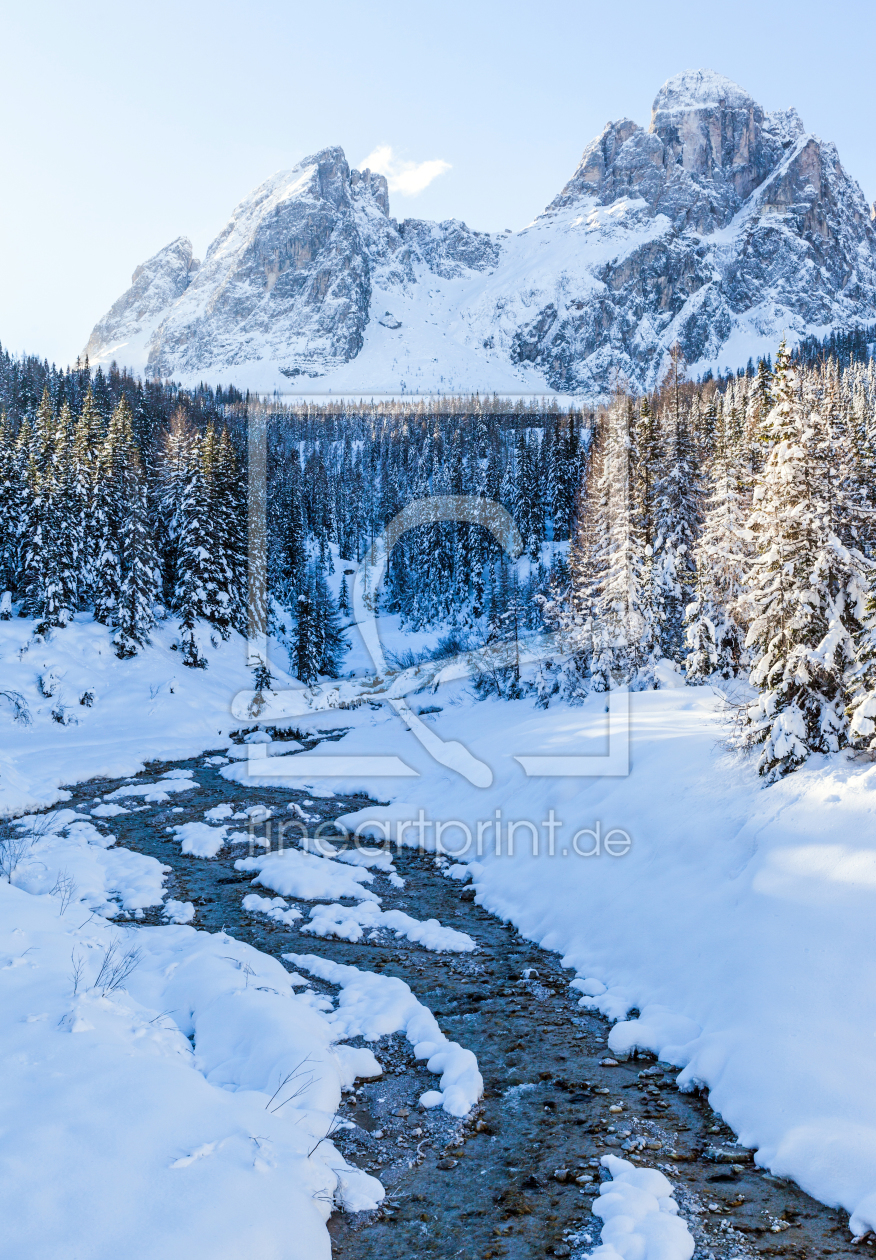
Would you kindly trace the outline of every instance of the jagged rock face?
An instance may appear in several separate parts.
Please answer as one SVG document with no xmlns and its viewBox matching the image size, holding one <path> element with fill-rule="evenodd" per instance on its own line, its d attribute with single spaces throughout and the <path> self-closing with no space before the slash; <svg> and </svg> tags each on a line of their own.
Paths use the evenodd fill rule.
<svg viewBox="0 0 876 1260">
<path fill-rule="evenodd" d="M 267 357 L 274 358 L 286 375 L 298 375 L 317 365 L 322 369 L 353 358 L 361 348 L 369 311 L 372 267 L 400 252 L 402 245 L 388 219 L 388 195 L 385 177 L 350 171 L 341 148 L 331 148 L 266 182 L 239 206 L 209 250 L 197 278 L 167 316 L 150 348 L 148 370 L 158 376 L 187 375 Z M 398 259 L 403 272 L 407 260 Z"/>
<path fill-rule="evenodd" d="M 806 133 L 794 110 L 768 114 L 738 86 L 712 72 L 688 71 L 669 80 L 657 95 L 647 131 L 628 118 L 610 124 L 586 149 L 570 182 L 531 226 L 516 234 L 478 234 L 459 221 L 391 220 L 386 180 L 367 171 L 351 171 L 340 148 L 327 149 L 267 181 L 239 206 L 198 269 L 183 238 L 137 269 L 131 289 L 95 328 L 87 349 L 92 360 L 115 357 L 152 375 L 233 380 L 237 385 L 265 388 L 296 377 L 320 377 L 333 390 L 544 389 L 604 396 L 621 376 L 636 388 L 650 388 L 663 372 L 670 346 L 677 340 L 692 368 L 735 366 L 774 347 L 780 338 L 876 318 L 876 231 L 860 189 L 843 170 L 834 146 Z"/>
<path fill-rule="evenodd" d="M 499 262 L 500 248 L 496 240 L 489 234 L 470 231 L 464 223 L 458 220 L 448 220 L 439 224 L 410 218 L 400 225 L 399 232 L 414 254 L 434 274 L 445 279 L 459 278 L 469 270 L 480 271 Z"/>
<path fill-rule="evenodd" d="M 145 357 L 145 351 L 158 325 L 166 315 L 169 307 L 184 293 L 201 263 L 193 258 L 192 245 L 189 239 L 181 236 L 134 270 L 130 288 L 111 308 L 93 330 L 85 351 L 93 359 L 102 353 L 114 353 L 116 347 L 136 347 L 140 357 Z"/>
<path fill-rule="evenodd" d="M 572 180 L 542 216 L 558 233 L 573 231 L 591 219 L 619 242 L 614 256 L 594 264 L 558 299 L 554 294 L 512 338 L 511 357 L 537 364 L 556 388 L 607 393 L 618 373 L 640 388 L 651 386 L 660 374 L 669 346 L 677 339 L 690 364 L 717 364 L 726 342 L 738 342 L 725 361 L 733 367 L 787 331 L 791 337 L 814 327 L 868 320 L 876 313 L 876 240 L 861 191 L 843 170 L 834 147 L 806 134 L 794 110 L 768 115 L 735 84 L 705 72 L 688 72 L 669 81 L 658 94 L 647 133 L 628 120 L 610 124 L 586 150 Z"/>
</svg>

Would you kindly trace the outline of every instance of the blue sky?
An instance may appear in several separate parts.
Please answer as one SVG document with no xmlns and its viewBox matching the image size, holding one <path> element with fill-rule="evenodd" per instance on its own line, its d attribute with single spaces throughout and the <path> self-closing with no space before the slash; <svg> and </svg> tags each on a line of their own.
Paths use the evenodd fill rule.
<svg viewBox="0 0 876 1260">
<path fill-rule="evenodd" d="M 529 4 L 449 0 L 443 3 L 268 0 L 153 0 L 147 4 L 7 0 L 3 6 L 4 52 L 0 97 L 3 191 L 0 207 L 0 343 L 66 362 L 84 345 L 93 324 L 128 285 L 134 267 L 178 234 L 190 235 L 200 255 L 237 202 L 268 175 L 329 144 L 341 143 L 352 166 L 369 156 L 391 176 L 391 211 L 396 217 L 461 218 L 479 229 L 519 228 L 537 214 L 570 176 L 584 147 L 609 119 L 627 115 L 646 125 L 658 86 L 682 68 L 708 67 L 735 79 L 768 110 L 795 105 L 808 129 L 837 143 L 843 163 L 872 201 L 876 193 L 872 65 L 876 41 L 876 7 L 871 0 L 836 0 L 827 8 L 810 0 L 737 0 L 719 5 L 684 0 L 616 5 L 558 0 Z"/>
</svg>

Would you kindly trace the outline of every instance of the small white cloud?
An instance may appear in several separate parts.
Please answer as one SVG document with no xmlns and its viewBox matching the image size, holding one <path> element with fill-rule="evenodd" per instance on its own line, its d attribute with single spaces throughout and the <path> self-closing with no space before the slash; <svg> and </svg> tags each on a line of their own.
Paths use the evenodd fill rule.
<svg viewBox="0 0 876 1260">
<path fill-rule="evenodd" d="M 390 192 L 408 196 L 415 196 L 421 192 L 436 178 L 450 169 L 452 164 L 440 159 L 433 159 L 418 163 L 400 160 L 394 157 L 391 145 L 378 145 L 359 165 L 360 169 L 367 169 L 386 176 Z"/>
</svg>

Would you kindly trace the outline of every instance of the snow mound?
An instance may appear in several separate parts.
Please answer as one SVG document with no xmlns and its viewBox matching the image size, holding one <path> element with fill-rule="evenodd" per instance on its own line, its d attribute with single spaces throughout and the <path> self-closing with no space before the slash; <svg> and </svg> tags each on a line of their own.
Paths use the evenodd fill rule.
<svg viewBox="0 0 876 1260">
<path fill-rule="evenodd" d="M 153 858 L 124 848 L 115 848 L 116 836 L 99 831 L 89 819 L 70 808 L 42 814 L 24 816 L 14 824 L 23 844 L 27 846 L 12 876 L 12 884 L 33 895 L 51 893 L 69 904 L 82 906 L 105 917 L 114 917 L 121 910 L 137 913 L 162 902 L 165 894 L 164 881 L 169 868 Z"/>
<path fill-rule="evenodd" d="M 242 906 L 245 911 L 252 914 L 262 914 L 271 919 L 289 925 L 302 918 L 302 914 L 296 907 L 288 908 L 285 900 L 281 897 L 269 898 L 254 893 L 246 895 L 243 899 Z"/>
<path fill-rule="evenodd" d="M 193 821 L 183 824 L 175 825 L 172 829 L 181 843 L 181 853 L 204 858 L 214 858 L 225 844 L 227 828 L 225 826 L 213 827 L 205 823 Z"/>
<path fill-rule="evenodd" d="M 435 952 L 470 952 L 476 948 L 475 941 L 466 933 L 442 926 L 435 917 L 421 922 L 399 910 L 382 911 L 374 902 L 366 902 L 353 907 L 336 904 L 315 906 L 311 912 L 310 920 L 300 931 L 323 937 L 331 936 L 354 942 L 361 940 L 367 929 L 374 932 L 385 928 Z"/>
<path fill-rule="evenodd" d="M 340 1041 L 359 1036 L 372 1041 L 402 1029 L 413 1046 L 416 1059 L 427 1059 L 427 1070 L 441 1074 L 440 1090 L 427 1091 L 421 1098 L 421 1105 L 431 1107 L 441 1105 L 450 1115 L 461 1116 L 468 1114 L 483 1092 L 483 1082 L 474 1053 L 446 1039 L 431 1011 L 416 999 L 407 984 L 397 978 L 364 971 L 316 956 L 290 953 L 282 957 L 341 989 L 337 1009 L 326 1017 Z"/>
<path fill-rule="evenodd" d="M 672 1196 L 673 1187 L 669 1180 L 656 1169 L 634 1167 L 633 1163 L 609 1154 L 600 1161 L 611 1173 L 613 1181 L 602 1183 L 599 1197 L 592 1204 L 592 1213 L 602 1219 L 601 1244 L 590 1255 L 597 1260 L 690 1260 L 696 1246 L 685 1222 L 677 1215 L 678 1207 Z"/>
<path fill-rule="evenodd" d="M 194 919 L 195 911 L 194 906 L 192 902 L 181 902 L 170 898 L 165 904 L 164 911 L 164 918 L 169 922 L 179 924 L 185 924 L 190 922 Z"/>
<path fill-rule="evenodd" d="M 133 784 L 125 785 L 105 795 L 104 801 L 112 801 L 140 797 L 148 804 L 161 804 L 169 800 L 171 794 L 187 791 L 198 786 L 197 782 L 192 781 L 177 774 L 173 774 L 154 782 L 145 784 Z"/>
<path fill-rule="evenodd" d="M 354 868 L 295 849 L 286 850 L 237 860 L 234 865 L 237 870 L 258 872 L 253 882 L 271 888 L 282 896 L 310 900 L 337 900 L 343 898 L 379 902 L 380 898 L 363 884 L 373 882 L 373 877 L 367 869 Z"/>
</svg>

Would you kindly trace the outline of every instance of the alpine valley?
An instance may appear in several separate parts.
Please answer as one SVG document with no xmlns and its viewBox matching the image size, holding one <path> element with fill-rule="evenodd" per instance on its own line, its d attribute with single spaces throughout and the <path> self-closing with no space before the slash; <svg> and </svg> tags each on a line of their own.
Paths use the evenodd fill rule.
<svg viewBox="0 0 876 1260">
<path fill-rule="evenodd" d="M 657 93 L 648 129 L 627 118 L 610 123 L 587 147 L 572 178 L 536 220 L 521 231 L 487 235 L 458 222 L 391 218 L 386 178 L 350 169 L 341 147 L 327 148 L 267 180 L 238 206 L 199 264 L 188 239 L 180 236 L 135 270 L 130 288 L 95 326 L 85 349 L 92 365 L 117 361 L 152 378 L 174 378 L 189 386 L 205 380 L 265 391 L 362 394 L 556 391 L 592 399 L 607 396 L 620 376 L 634 390 L 650 389 L 665 371 L 669 348 L 677 341 L 694 374 L 744 365 L 749 357 L 772 352 L 783 334 L 791 341 L 872 321 L 876 312 L 876 230 L 860 186 L 843 169 L 835 146 L 806 131 L 795 110 L 767 114 L 743 89 L 716 73 L 697 70 L 675 75 Z"/>
</svg>

